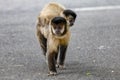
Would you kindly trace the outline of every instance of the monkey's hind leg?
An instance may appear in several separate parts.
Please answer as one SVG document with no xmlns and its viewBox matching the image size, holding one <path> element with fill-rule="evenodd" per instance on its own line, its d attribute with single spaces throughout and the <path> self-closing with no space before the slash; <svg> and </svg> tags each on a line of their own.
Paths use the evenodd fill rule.
<svg viewBox="0 0 120 80">
<path fill-rule="evenodd" d="M 66 53 L 67 49 L 67 45 L 62 45 L 61 44 L 60 49 L 59 62 L 59 67 L 60 69 L 64 69 L 65 68 L 64 64 Z"/>
<path fill-rule="evenodd" d="M 39 30 L 37 30 L 37 36 L 42 50 L 44 55 L 46 56 L 47 48 L 47 39 L 43 36 Z"/>
</svg>

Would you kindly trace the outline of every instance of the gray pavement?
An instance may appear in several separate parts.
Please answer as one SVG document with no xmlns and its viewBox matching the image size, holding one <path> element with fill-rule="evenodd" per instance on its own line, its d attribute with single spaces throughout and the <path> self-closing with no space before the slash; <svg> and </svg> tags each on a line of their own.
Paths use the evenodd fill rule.
<svg viewBox="0 0 120 80">
<path fill-rule="evenodd" d="M 66 69 L 64 70 L 59 70 L 58 68 L 58 75 L 53 77 L 48 77 L 47 74 L 47 67 L 38 42 L 36 38 L 35 32 L 36 28 L 35 25 L 37 16 L 45 3 L 52 1 L 53 0 L 45 0 L 47 1 L 41 0 L 18 0 L 20 1 L 12 0 L 6 1 L 0 0 L 0 80 L 120 80 L 120 21 L 120 9 L 106 10 L 102 10 L 96 11 L 98 10 L 90 11 L 77 11 L 77 19 L 75 24 L 71 29 L 71 38 L 69 46 L 67 53 L 66 62 Z M 77 8 L 107 6 L 113 6 L 120 5 L 120 1 L 118 0 L 112 1 L 114 0 L 85 0 L 80 0 L 82 1 L 77 0 L 73 1 L 61 0 L 57 0 L 57 2 L 61 3 L 67 7 L 68 8 Z"/>
</svg>

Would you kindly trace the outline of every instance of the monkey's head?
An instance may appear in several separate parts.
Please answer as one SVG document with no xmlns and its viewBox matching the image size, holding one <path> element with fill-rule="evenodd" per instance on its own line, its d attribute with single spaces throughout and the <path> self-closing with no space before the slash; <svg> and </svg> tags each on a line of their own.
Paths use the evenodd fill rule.
<svg viewBox="0 0 120 80">
<path fill-rule="evenodd" d="M 67 30 L 67 22 L 65 18 L 61 17 L 54 17 L 51 21 L 51 30 L 53 35 L 58 36 L 64 36 L 62 35 L 66 34 Z"/>
<path fill-rule="evenodd" d="M 67 22 L 68 20 L 69 26 L 73 26 L 77 15 L 74 11 L 70 10 L 64 10 L 63 13 L 65 15 Z"/>
</svg>

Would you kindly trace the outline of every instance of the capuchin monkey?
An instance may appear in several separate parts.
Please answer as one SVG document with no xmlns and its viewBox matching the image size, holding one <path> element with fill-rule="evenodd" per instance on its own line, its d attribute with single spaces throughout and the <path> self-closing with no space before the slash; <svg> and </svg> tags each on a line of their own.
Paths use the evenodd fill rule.
<svg viewBox="0 0 120 80">
<path fill-rule="evenodd" d="M 55 17 L 50 21 L 49 26 L 42 27 L 38 25 L 37 26 L 37 35 L 41 46 L 45 56 L 46 56 L 46 60 L 48 65 L 49 72 L 48 75 L 55 75 L 57 74 L 56 65 L 57 65 L 61 68 L 65 67 L 64 66 L 64 64 L 66 52 L 68 45 L 70 37 L 70 32 L 68 24 L 65 18 L 61 17 Z M 59 54 L 60 52 L 59 58 L 59 62 L 57 63 L 58 52 Z"/>
<path fill-rule="evenodd" d="M 68 9 L 64 9 L 66 8 L 62 5 L 54 2 L 50 2 L 52 3 L 49 3 L 46 5 L 45 6 L 40 13 L 38 17 L 38 21 L 43 27 L 49 24 L 50 20 L 55 17 L 58 16 L 64 17 L 67 21 L 69 25 L 69 26 L 73 26 L 77 15 L 76 14 L 74 11 Z"/>
<path fill-rule="evenodd" d="M 50 3 L 46 5 L 42 10 L 39 16 L 38 17 L 37 24 L 36 29 L 37 27 L 37 36 L 40 43 L 40 45 L 44 55 L 45 55 L 47 62 L 49 70 L 49 75 L 56 75 L 57 71 L 56 72 L 56 67 L 63 68 L 64 68 L 64 64 L 65 56 L 69 40 L 70 36 L 70 33 L 69 28 L 74 25 L 74 24 L 76 17 L 76 13 L 71 10 L 67 10 L 61 5 L 57 3 Z M 57 63 L 58 52 L 60 53 L 59 57 L 59 61 Z"/>
</svg>

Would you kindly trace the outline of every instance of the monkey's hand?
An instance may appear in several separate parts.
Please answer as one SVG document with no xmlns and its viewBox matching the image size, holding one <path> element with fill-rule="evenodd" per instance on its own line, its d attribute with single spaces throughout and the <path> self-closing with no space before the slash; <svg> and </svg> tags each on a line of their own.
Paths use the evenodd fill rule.
<svg viewBox="0 0 120 80">
<path fill-rule="evenodd" d="M 57 68 L 59 68 L 59 64 L 57 62 L 56 67 Z"/>
<path fill-rule="evenodd" d="M 59 69 L 63 69 L 62 70 L 67 68 L 63 65 L 59 65 Z"/>
<path fill-rule="evenodd" d="M 49 71 L 48 76 L 56 76 L 57 74 L 57 72 Z"/>
<path fill-rule="evenodd" d="M 56 64 L 56 68 L 62 69 L 60 70 L 66 69 L 65 65 Z"/>
</svg>

